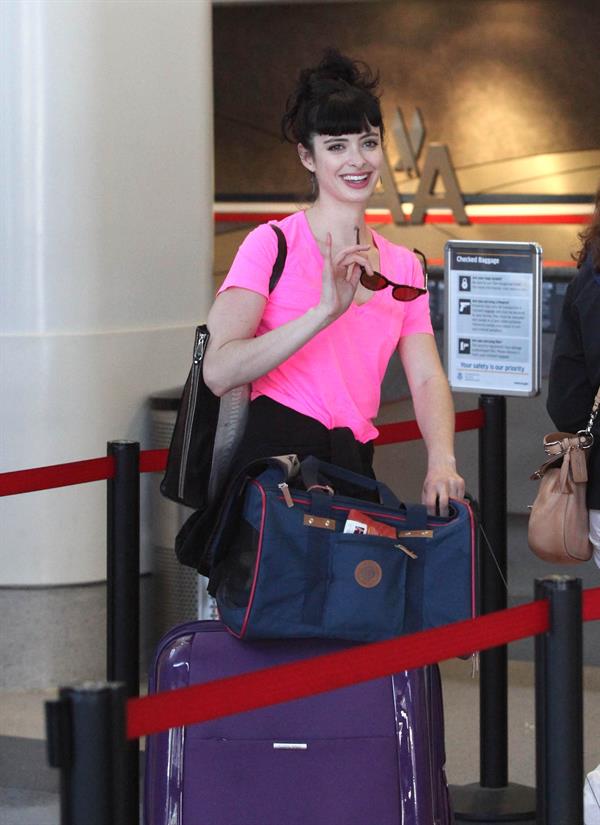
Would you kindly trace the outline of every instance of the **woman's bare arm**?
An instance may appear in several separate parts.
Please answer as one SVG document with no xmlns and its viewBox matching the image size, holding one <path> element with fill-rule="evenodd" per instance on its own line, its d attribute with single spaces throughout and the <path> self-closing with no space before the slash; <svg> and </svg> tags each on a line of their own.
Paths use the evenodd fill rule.
<svg viewBox="0 0 600 825">
<path fill-rule="evenodd" d="M 231 388 L 250 382 L 272 370 L 293 354 L 326 325 L 324 316 L 315 306 L 296 319 L 257 337 L 254 336 L 264 310 L 266 299 L 260 294 L 244 289 L 233 287 L 218 296 L 209 314 L 208 325 L 211 335 L 203 367 L 204 380 L 213 393 L 220 396 Z"/>
<path fill-rule="evenodd" d="M 319 303 L 297 318 L 258 337 L 254 337 L 267 301 L 262 295 L 243 288 L 233 287 L 220 294 L 216 299 L 210 311 L 207 323 L 211 335 L 203 367 L 204 380 L 213 393 L 220 396 L 232 388 L 254 380 L 272 370 L 296 352 L 315 335 L 347 310 L 354 297 L 360 275 L 360 265 L 372 271 L 365 254 L 369 247 L 365 245 L 355 245 L 342 250 L 334 256 L 332 252 L 331 239 L 329 235 L 324 260 L 322 290 Z"/>
<path fill-rule="evenodd" d="M 457 473 L 454 451 L 454 428 L 455 418 L 454 407 L 447 379 L 442 367 L 433 335 L 419 333 L 402 338 L 399 345 L 399 351 L 410 388 L 417 421 L 426 445 L 428 457 L 428 469 L 423 487 L 422 500 L 431 514 L 435 514 L 436 500 L 439 500 L 440 513 L 447 514 L 448 497 L 460 498 L 464 496 L 464 479 Z"/>
</svg>

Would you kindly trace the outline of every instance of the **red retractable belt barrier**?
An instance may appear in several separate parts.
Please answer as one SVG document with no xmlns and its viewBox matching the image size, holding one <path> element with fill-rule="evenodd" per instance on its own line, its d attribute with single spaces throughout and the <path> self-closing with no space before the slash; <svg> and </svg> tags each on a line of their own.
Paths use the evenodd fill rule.
<svg viewBox="0 0 600 825">
<path fill-rule="evenodd" d="M 414 440 L 421 439 L 422 435 L 416 421 L 408 421 L 390 424 L 378 424 L 379 435 L 374 442 L 377 446 Z M 485 411 L 481 408 L 472 410 L 456 413 L 455 420 L 455 428 L 456 432 L 482 428 L 485 422 Z"/>
<path fill-rule="evenodd" d="M 111 479 L 115 474 L 114 458 L 110 456 L 5 473 L 0 473 L 0 497 Z M 141 451 L 139 465 L 140 473 L 161 472 L 165 470 L 168 453 L 167 449 Z"/>
<path fill-rule="evenodd" d="M 109 479 L 114 477 L 114 459 L 108 456 L 98 458 L 48 466 L 32 469 L 9 472 L 0 474 L 0 497 L 49 489 Z"/>
<path fill-rule="evenodd" d="M 402 670 L 408 670 L 468 653 L 474 650 L 484 650 L 545 632 L 549 629 L 549 611 L 547 601 L 542 600 L 489 614 L 476 619 L 464 621 L 390 640 L 354 647 L 347 650 L 182 689 L 128 700 L 127 735 L 130 739 L 176 727 L 192 724 L 296 699 L 386 676 Z M 583 620 L 587 621 L 600 618 L 600 587 L 583 592 Z"/>
<path fill-rule="evenodd" d="M 115 470 L 113 456 L 107 456 L 98 458 L 17 471 L 0 473 L 0 497 L 110 479 L 114 477 Z M 423 438 L 415 420 L 397 423 L 377 425 L 380 433 L 374 444 L 380 445 L 403 442 Z M 140 473 L 165 471 L 168 452 L 167 448 L 141 451 L 139 465 Z M 455 427 L 457 432 L 484 427 L 485 413 L 482 408 L 468 411 L 457 413 Z"/>
<path fill-rule="evenodd" d="M 148 450 L 140 452 L 140 464 L 139 462 L 140 473 L 157 472 L 163 472 L 166 467 L 168 453 L 168 449 L 158 449 L 156 450 Z"/>
</svg>

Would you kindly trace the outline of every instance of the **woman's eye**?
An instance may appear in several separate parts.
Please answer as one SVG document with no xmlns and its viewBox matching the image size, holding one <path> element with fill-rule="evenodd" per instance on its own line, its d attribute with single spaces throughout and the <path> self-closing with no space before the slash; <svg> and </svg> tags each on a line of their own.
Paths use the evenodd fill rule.
<svg viewBox="0 0 600 825">
<path fill-rule="evenodd" d="M 330 144 L 328 148 L 329 151 L 339 151 L 343 149 L 344 148 L 344 144 Z"/>
<path fill-rule="evenodd" d="M 365 148 L 371 149 L 376 148 L 379 144 L 378 140 L 373 139 L 369 139 L 363 144 Z"/>
</svg>

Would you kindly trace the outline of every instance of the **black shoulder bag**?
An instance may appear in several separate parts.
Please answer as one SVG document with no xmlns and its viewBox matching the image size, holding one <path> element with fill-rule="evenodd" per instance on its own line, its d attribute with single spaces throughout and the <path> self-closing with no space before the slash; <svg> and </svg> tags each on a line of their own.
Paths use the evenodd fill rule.
<svg viewBox="0 0 600 825">
<path fill-rule="evenodd" d="M 220 398 L 214 395 L 206 385 L 202 374 L 203 360 L 209 340 L 209 332 L 206 325 L 201 325 L 196 328 L 192 366 L 185 384 L 178 411 L 169 449 L 166 470 L 160 486 L 161 493 L 167 498 L 196 509 L 202 509 L 215 499 L 226 478 L 230 460 L 243 434 L 246 420 L 249 391 L 248 385 L 231 390 Z M 283 271 L 287 254 L 287 246 L 284 234 L 277 226 L 270 224 L 277 236 L 278 248 L 269 283 L 269 293 L 273 291 Z"/>
</svg>

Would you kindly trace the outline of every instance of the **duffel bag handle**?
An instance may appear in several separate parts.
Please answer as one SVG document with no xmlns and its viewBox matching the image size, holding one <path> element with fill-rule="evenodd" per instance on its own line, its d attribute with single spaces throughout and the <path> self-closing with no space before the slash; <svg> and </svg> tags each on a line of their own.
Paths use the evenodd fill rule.
<svg viewBox="0 0 600 825">
<path fill-rule="evenodd" d="M 377 493 L 380 504 L 391 508 L 399 509 L 403 506 L 387 485 L 374 479 L 323 461 L 313 456 L 309 456 L 300 463 L 300 476 L 306 489 L 316 488 L 322 490 L 327 484 L 327 480 L 336 480 L 344 481 L 358 488 Z"/>
</svg>

